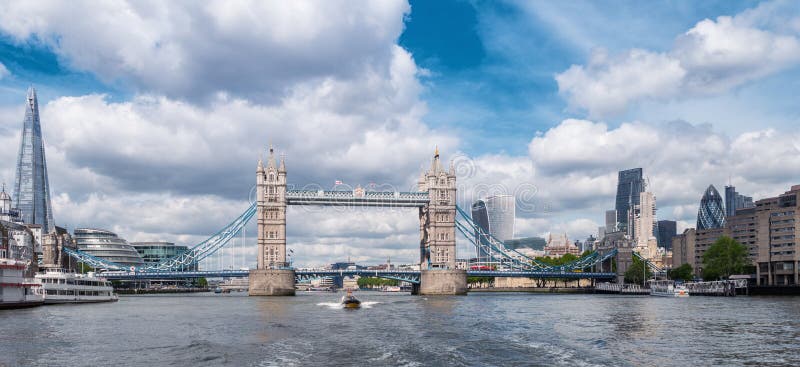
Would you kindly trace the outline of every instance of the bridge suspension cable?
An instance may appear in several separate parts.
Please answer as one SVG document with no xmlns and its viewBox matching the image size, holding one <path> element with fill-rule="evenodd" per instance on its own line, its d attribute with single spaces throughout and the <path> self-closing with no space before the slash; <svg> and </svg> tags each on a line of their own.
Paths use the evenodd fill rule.
<svg viewBox="0 0 800 367">
<path fill-rule="evenodd" d="M 457 213 L 456 220 L 456 229 L 482 253 L 486 253 L 494 260 L 507 265 L 513 269 L 540 272 L 561 272 L 582 270 L 607 260 L 617 254 L 616 249 L 602 255 L 597 252 L 593 252 L 574 261 L 563 265 L 549 265 L 521 253 L 516 250 L 506 247 L 503 242 L 490 234 L 473 221 L 470 215 L 460 207 L 456 206 Z"/>
<path fill-rule="evenodd" d="M 182 254 L 162 261 L 158 263 L 137 267 L 133 267 L 133 271 L 141 272 L 160 271 L 182 271 L 190 268 L 195 264 L 215 253 L 228 243 L 233 237 L 243 229 L 256 213 L 256 203 L 253 203 L 239 216 L 233 221 L 210 237 Z M 83 262 L 95 269 L 108 270 L 132 270 L 129 267 L 94 256 L 82 251 L 64 247 L 65 253 L 79 261 Z"/>
</svg>

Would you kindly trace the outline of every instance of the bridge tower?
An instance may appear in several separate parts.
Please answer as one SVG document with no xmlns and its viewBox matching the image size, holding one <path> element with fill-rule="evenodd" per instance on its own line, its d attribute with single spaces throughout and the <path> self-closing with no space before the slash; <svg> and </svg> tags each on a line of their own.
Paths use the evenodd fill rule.
<svg viewBox="0 0 800 367">
<path fill-rule="evenodd" d="M 418 183 L 420 191 L 428 192 L 429 203 L 419 209 L 420 227 L 420 268 L 421 272 L 419 294 L 466 294 L 466 269 L 456 269 L 456 245 L 455 241 L 456 233 L 455 223 L 456 209 L 456 178 L 455 171 L 452 161 L 447 171 L 442 168 L 437 147 L 429 171 L 423 172 Z"/>
<path fill-rule="evenodd" d="M 256 214 L 258 222 L 257 240 L 258 250 L 257 269 L 251 270 L 249 277 L 249 295 L 254 296 L 261 295 L 274 296 L 295 295 L 295 271 L 288 266 L 286 254 L 286 175 L 285 160 L 282 156 L 277 167 L 273 149 L 270 145 L 268 160 L 265 168 L 260 158 L 257 167 L 257 210 Z"/>
</svg>

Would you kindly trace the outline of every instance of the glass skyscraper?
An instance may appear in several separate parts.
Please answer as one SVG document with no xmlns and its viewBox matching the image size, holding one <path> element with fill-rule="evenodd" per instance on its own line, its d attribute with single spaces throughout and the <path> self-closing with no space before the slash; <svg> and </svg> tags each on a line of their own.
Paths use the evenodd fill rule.
<svg viewBox="0 0 800 367">
<path fill-rule="evenodd" d="M 486 233 L 490 233 L 489 226 L 489 221 L 488 214 L 485 202 L 483 200 L 479 200 L 472 204 L 471 211 L 471 216 L 474 223 Z M 484 258 L 488 256 L 488 254 L 480 248 L 477 249 L 478 252 L 477 255 L 480 258 Z M 478 231 L 475 231 L 475 236 L 476 242 L 481 240 Z"/>
<path fill-rule="evenodd" d="M 644 191 L 645 187 L 642 168 L 635 168 L 618 172 L 618 185 L 616 199 L 616 218 L 618 231 L 626 231 L 628 227 L 628 211 L 635 205 L 640 205 L 640 193 Z"/>
<path fill-rule="evenodd" d="M 14 206 L 18 211 L 21 220 L 27 224 L 41 224 L 43 233 L 49 233 L 55 229 L 50 200 L 50 193 L 45 156 L 36 91 L 32 86 L 27 92 L 26 109 L 20 147 L 17 162 L 13 196 Z"/>
<path fill-rule="evenodd" d="M 672 250 L 672 238 L 677 236 L 677 230 L 676 221 L 668 220 L 659 220 L 657 223 L 657 235 L 656 235 L 658 246 L 666 249 L 667 250 Z"/>
<path fill-rule="evenodd" d="M 511 195 L 496 195 L 486 198 L 485 203 L 487 209 L 489 228 L 489 232 L 498 240 L 503 241 L 513 239 L 514 233 L 515 209 L 515 197 Z"/>
<path fill-rule="evenodd" d="M 725 223 L 725 212 L 722 198 L 714 186 L 710 185 L 705 192 L 701 200 L 697 218 L 697 230 L 719 228 L 723 228 Z"/>
<path fill-rule="evenodd" d="M 755 207 L 752 197 L 741 195 L 737 192 L 734 186 L 725 186 L 725 202 L 726 216 L 732 216 L 736 215 L 736 210 L 738 209 L 751 208 Z"/>
</svg>

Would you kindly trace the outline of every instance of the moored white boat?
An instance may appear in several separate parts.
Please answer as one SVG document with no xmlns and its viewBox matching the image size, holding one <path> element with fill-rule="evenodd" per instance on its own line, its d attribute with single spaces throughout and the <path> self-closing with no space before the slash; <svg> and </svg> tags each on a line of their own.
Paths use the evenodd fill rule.
<svg viewBox="0 0 800 367">
<path fill-rule="evenodd" d="M 652 296 L 669 297 L 689 297 L 689 291 L 682 285 L 675 285 L 674 281 L 670 280 L 662 280 L 660 281 L 650 281 L 649 283 Z"/>
<path fill-rule="evenodd" d="M 85 274 L 78 274 L 61 269 L 48 269 L 43 273 L 36 274 L 36 278 L 40 280 L 44 291 L 44 304 L 71 303 L 88 303 L 117 301 L 118 297 L 114 292 L 110 282 L 104 278 L 98 277 L 92 272 Z"/>
<path fill-rule="evenodd" d="M 41 285 L 38 280 L 24 277 L 24 272 L 28 266 L 27 262 L 19 260 L 6 258 L 0 258 L 0 309 L 33 307 L 38 306 L 43 304 L 44 298 Z"/>
</svg>

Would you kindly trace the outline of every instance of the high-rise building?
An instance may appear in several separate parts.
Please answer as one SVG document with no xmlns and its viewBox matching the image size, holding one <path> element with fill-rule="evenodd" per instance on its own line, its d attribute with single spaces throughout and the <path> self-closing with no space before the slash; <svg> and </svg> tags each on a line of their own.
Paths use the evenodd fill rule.
<svg viewBox="0 0 800 367">
<path fill-rule="evenodd" d="M 655 196 L 649 192 L 640 192 L 639 204 L 633 206 L 629 212 L 630 216 L 629 220 L 633 222 L 633 226 L 629 226 L 629 236 L 635 240 L 637 250 L 644 257 L 650 259 L 655 257 L 657 252 L 657 241 L 655 236 L 656 220 L 656 203 Z"/>
<path fill-rule="evenodd" d="M 27 93 L 26 109 L 16 169 L 16 175 L 13 198 L 15 207 L 18 211 L 20 217 L 24 223 L 41 225 L 43 233 L 50 233 L 54 228 L 46 163 L 37 98 L 35 89 L 31 87 Z"/>
<path fill-rule="evenodd" d="M 737 192 L 734 186 L 725 186 L 725 202 L 726 216 L 732 216 L 736 215 L 736 209 L 744 209 L 751 208 L 755 207 L 752 197 L 741 195 Z"/>
<path fill-rule="evenodd" d="M 618 172 L 618 185 L 616 199 L 616 218 L 618 231 L 626 231 L 628 227 L 628 220 L 629 216 L 628 212 L 634 205 L 639 205 L 640 193 L 644 191 L 645 187 L 642 168 L 635 168 Z"/>
<path fill-rule="evenodd" d="M 724 227 L 725 223 L 725 213 L 722 198 L 716 189 L 713 185 L 709 185 L 703 196 L 698 210 L 697 223 L 697 230 L 720 228 Z"/>
<path fill-rule="evenodd" d="M 515 209 L 515 197 L 511 195 L 493 195 L 484 200 L 488 215 L 489 231 L 494 237 L 501 241 L 513 239 L 514 233 Z"/>
<path fill-rule="evenodd" d="M 657 235 L 656 235 L 658 247 L 661 247 L 668 251 L 672 249 L 672 238 L 677 235 L 677 230 L 676 221 L 668 220 L 659 220 L 657 223 Z"/>
<path fill-rule="evenodd" d="M 483 200 L 479 200 L 472 204 L 471 211 L 471 216 L 474 223 L 485 233 L 491 233 L 490 231 L 488 214 L 485 202 Z M 477 254 L 478 258 L 484 258 L 488 257 L 487 251 L 482 250 L 482 247 L 477 247 Z M 480 243 L 481 239 L 477 230 L 474 233 L 475 237 L 476 243 Z"/>
<path fill-rule="evenodd" d="M 617 214 L 616 210 L 607 210 L 605 213 L 605 231 L 608 232 L 614 232 L 617 222 Z"/>
</svg>

